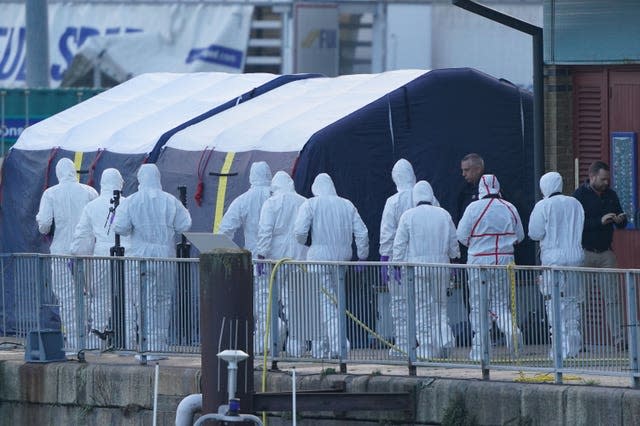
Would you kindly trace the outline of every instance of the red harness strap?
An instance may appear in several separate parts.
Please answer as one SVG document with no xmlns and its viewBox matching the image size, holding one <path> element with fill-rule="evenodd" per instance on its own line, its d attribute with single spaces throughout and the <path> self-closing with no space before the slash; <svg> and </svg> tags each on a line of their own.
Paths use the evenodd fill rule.
<svg viewBox="0 0 640 426">
<path fill-rule="evenodd" d="M 198 165 L 197 173 L 198 179 L 196 190 L 194 197 L 198 206 L 201 206 L 204 193 L 204 185 L 203 181 L 204 175 L 206 171 L 207 166 L 213 152 L 213 149 L 208 149 L 206 146 L 201 155 Z"/>
<path fill-rule="evenodd" d="M 49 176 L 51 167 L 53 160 L 56 156 L 59 149 L 59 147 L 53 147 L 50 152 L 50 154 L 48 160 L 45 174 L 45 178 L 44 182 L 43 191 L 47 189 L 48 187 Z"/>
<path fill-rule="evenodd" d="M 88 185 L 93 187 L 94 185 L 94 174 L 97 162 L 98 162 L 102 155 L 106 150 L 107 149 L 99 148 L 96 155 L 89 168 L 89 174 L 87 184 Z"/>
</svg>

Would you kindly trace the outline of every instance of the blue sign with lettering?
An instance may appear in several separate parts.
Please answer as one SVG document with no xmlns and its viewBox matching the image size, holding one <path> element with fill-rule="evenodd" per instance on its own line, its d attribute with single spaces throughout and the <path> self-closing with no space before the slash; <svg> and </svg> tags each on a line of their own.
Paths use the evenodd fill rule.
<svg viewBox="0 0 640 426">
<path fill-rule="evenodd" d="M 0 51 L 0 81 L 8 79 L 15 75 L 15 81 L 25 81 L 26 57 L 25 53 L 26 43 L 26 32 L 25 27 L 0 27 L 0 46 L 4 45 L 4 51 Z M 103 34 L 100 29 L 86 26 L 76 27 L 71 26 L 66 28 L 57 43 L 59 51 L 64 60 L 64 64 L 52 63 L 50 70 L 50 76 L 55 81 L 61 81 L 64 72 L 71 63 L 75 54 L 90 37 Z M 104 29 L 104 35 L 116 35 L 122 33 L 132 33 L 143 32 L 141 28 L 113 27 Z"/>
<path fill-rule="evenodd" d="M 627 228 L 637 228 L 637 178 L 636 155 L 636 135 L 632 132 L 613 132 L 611 135 L 611 174 L 611 185 L 617 194 L 623 211 L 626 213 L 628 220 Z"/>
</svg>

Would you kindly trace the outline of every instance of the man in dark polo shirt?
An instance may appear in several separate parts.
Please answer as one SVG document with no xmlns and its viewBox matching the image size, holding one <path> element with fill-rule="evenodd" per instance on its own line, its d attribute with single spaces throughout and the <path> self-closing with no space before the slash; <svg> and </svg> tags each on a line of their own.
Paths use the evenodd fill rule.
<svg viewBox="0 0 640 426">
<path fill-rule="evenodd" d="M 584 250 L 584 262 L 583 266 L 599 268 L 616 268 L 616 258 L 611 248 L 614 226 L 620 229 L 627 225 L 627 218 L 621 207 L 617 194 L 609 187 L 610 181 L 609 165 L 601 161 L 596 161 L 589 167 L 589 179 L 574 192 L 573 196 L 580 201 L 584 209 L 585 215 L 584 227 L 582 237 L 582 246 Z M 609 273 L 594 281 L 606 304 L 606 320 L 612 342 L 618 349 L 624 349 L 626 345 L 622 328 L 619 284 Z"/>
</svg>

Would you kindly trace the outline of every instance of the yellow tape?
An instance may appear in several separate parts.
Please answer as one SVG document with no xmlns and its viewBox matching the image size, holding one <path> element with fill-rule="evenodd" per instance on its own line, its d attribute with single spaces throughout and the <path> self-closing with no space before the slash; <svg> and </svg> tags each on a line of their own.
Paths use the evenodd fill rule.
<svg viewBox="0 0 640 426">
<path fill-rule="evenodd" d="M 512 322 L 512 347 L 514 348 L 514 352 L 517 358 L 518 364 L 520 361 L 520 357 L 518 357 L 519 349 L 519 336 L 517 332 L 518 331 L 517 318 L 516 290 L 516 285 L 514 263 L 509 263 L 507 266 L 507 271 L 509 275 L 510 285 L 511 318 Z"/>
<path fill-rule="evenodd" d="M 227 176 L 222 176 L 219 178 L 216 205 L 214 214 L 213 233 L 217 233 L 220 225 L 224 210 L 224 203 L 226 194 L 227 180 Z M 226 156 L 221 170 L 221 174 L 225 174 L 229 173 L 235 154 L 234 152 L 228 152 Z"/>
<path fill-rule="evenodd" d="M 74 166 L 77 172 L 78 172 L 81 170 L 83 158 L 83 152 L 76 152 L 74 156 Z M 78 180 L 80 180 L 79 177 L 79 173 L 78 176 Z"/>
<path fill-rule="evenodd" d="M 555 377 L 553 373 L 539 373 L 532 376 L 527 376 L 522 372 L 520 372 L 518 377 L 514 380 L 515 382 L 532 383 L 551 383 L 555 382 Z M 562 378 L 563 382 L 568 381 L 582 381 L 583 379 L 579 376 L 567 375 L 563 375 Z"/>
<path fill-rule="evenodd" d="M 266 384 L 267 362 L 268 346 L 272 309 L 272 295 L 273 285 L 276 275 L 276 273 L 279 267 L 286 262 L 293 260 L 290 258 L 282 258 L 276 262 L 271 271 L 268 286 L 268 292 L 267 315 L 264 333 L 263 348 L 263 365 L 261 385 L 262 392 L 266 392 Z M 262 412 L 262 417 L 263 425 L 267 425 L 266 412 Z M 256 327 L 261 327 L 263 324 L 257 324 Z M 277 354 L 273 355 L 277 357 Z"/>
</svg>

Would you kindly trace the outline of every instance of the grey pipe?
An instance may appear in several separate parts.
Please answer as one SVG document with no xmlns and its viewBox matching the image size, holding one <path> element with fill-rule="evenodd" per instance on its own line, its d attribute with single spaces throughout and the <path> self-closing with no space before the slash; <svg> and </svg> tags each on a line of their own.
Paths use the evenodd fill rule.
<svg viewBox="0 0 640 426">
<path fill-rule="evenodd" d="M 202 411 L 202 394 L 192 394 L 182 399 L 177 408 L 176 415 L 175 426 L 192 426 L 194 417 L 196 413 Z"/>
<path fill-rule="evenodd" d="M 47 0 L 26 0 L 26 83 L 29 88 L 49 88 L 49 68 L 48 9 Z"/>
</svg>

